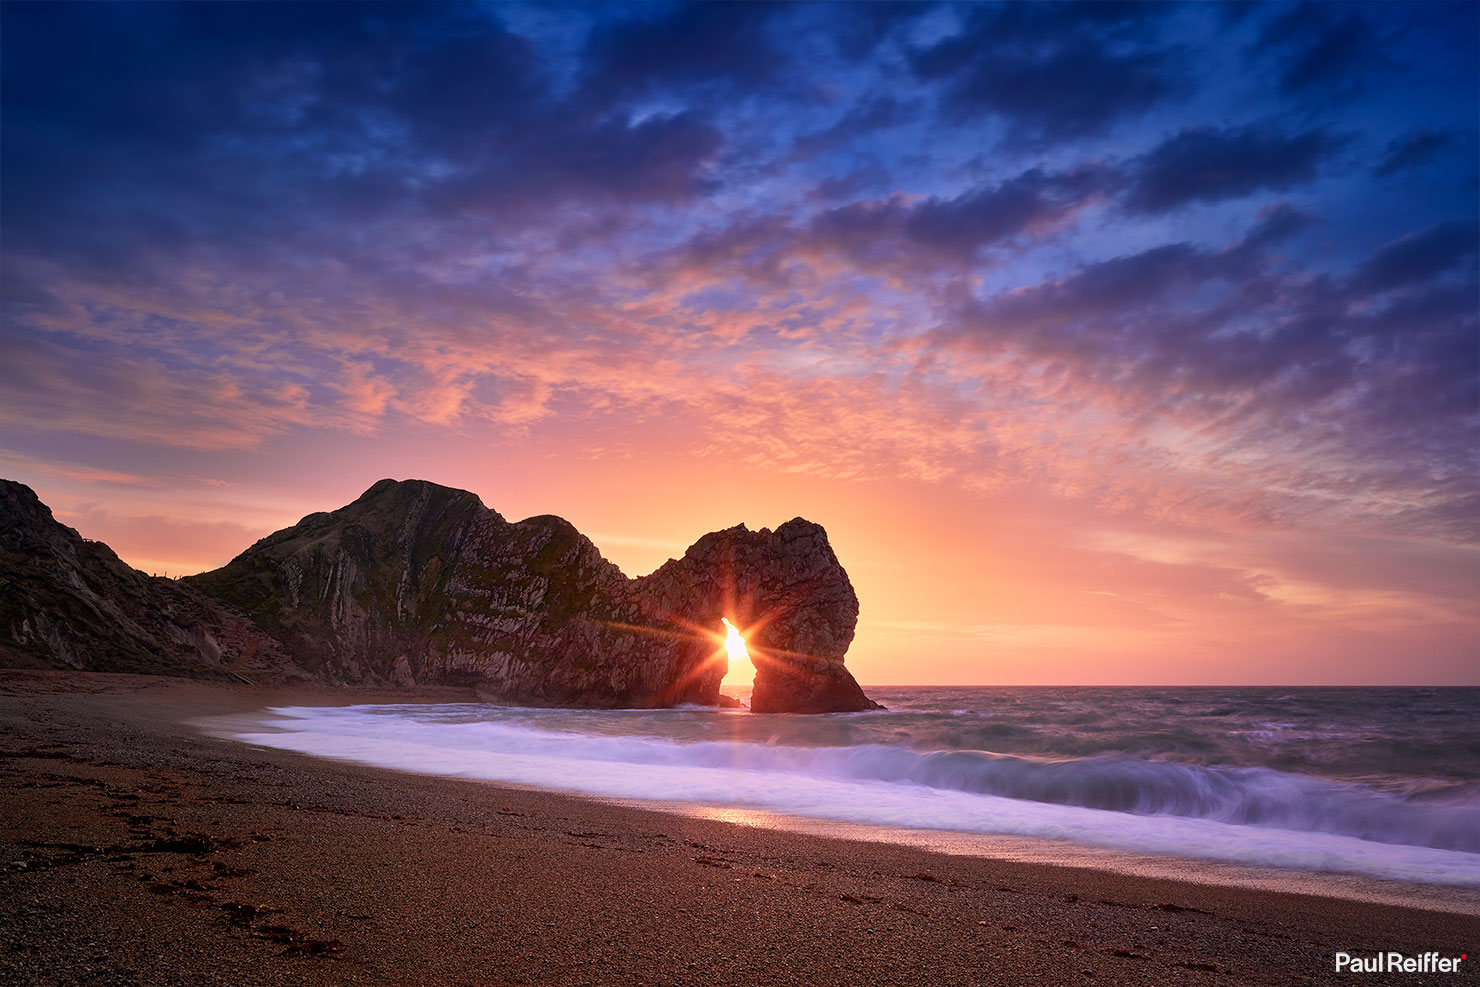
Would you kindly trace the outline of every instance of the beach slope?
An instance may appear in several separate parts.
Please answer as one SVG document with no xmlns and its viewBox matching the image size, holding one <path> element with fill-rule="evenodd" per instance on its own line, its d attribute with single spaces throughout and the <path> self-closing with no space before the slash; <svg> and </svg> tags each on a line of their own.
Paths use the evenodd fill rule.
<svg viewBox="0 0 1480 987">
<path fill-rule="evenodd" d="M 1480 941 L 1480 919 L 1470 915 L 980 858 L 749 827 L 474 781 L 404 774 L 249 746 L 203 734 L 197 720 L 276 706 L 471 698 L 460 690 L 277 690 L 121 675 L 0 670 L 0 982 L 39 984 L 851 984 L 1270 984 L 1355 982 L 1334 972 L 1335 952 L 1472 953 Z M 1361 976 L 1362 984 L 1414 982 L 1396 974 Z"/>
</svg>

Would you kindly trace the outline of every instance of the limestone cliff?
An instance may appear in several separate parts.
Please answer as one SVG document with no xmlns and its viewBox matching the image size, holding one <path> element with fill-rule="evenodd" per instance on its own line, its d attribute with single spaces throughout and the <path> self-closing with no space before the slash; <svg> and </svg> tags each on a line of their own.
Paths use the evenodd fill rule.
<svg viewBox="0 0 1480 987">
<path fill-rule="evenodd" d="M 821 527 L 798 518 L 772 531 L 737 527 L 703 536 L 685 555 L 641 579 L 628 579 L 567 521 L 548 515 L 510 523 L 469 493 L 423 481 L 382 480 L 345 508 L 313 515 L 258 542 L 222 568 L 181 580 L 154 579 L 125 566 L 108 548 L 56 523 L 28 488 L 12 483 L 3 488 L 5 575 L 0 578 L 0 627 L 8 631 L 0 661 L 190 674 L 217 667 L 289 675 L 301 670 L 329 683 L 474 684 L 487 698 L 514 703 L 606 707 L 661 707 L 683 703 L 718 704 L 725 668 L 721 616 L 745 629 L 757 672 L 752 708 L 762 712 L 823 712 L 874 708 L 842 665 L 858 614 L 858 600 Z"/>
<path fill-rule="evenodd" d="M 615 610 L 625 578 L 566 521 L 546 515 L 511 524 L 470 493 L 426 482 L 384 480 L 340 511 L 315 514 L 258 542 L 223 568 L 187 579 L 200 590 L 241 607 L 323 677 L 334 682 L 382 681 L 483 684 L 513 700 L 559 704 L 652 704 L 677 675 L 674 669 L 648 666 L 641 674 L 601 676 L 596 654 L 613 654 L 610 623 L 626 615 Z"/>
<path fill-rule="evenodd" d="M 0 479 L 0 664 L 11 666 L 224 677 L 234 674 L 257 680 L 308 679 L 270 636 L 257 629 L 247 616 L 175 580 L 148 576 L 124 564 L 107 545 L 82 538 L 74 529 L 60 524 L 27 485 Z"/>
<path fill-rule="evenodd" d="M 769 711 L 857 710 L 873 707 L 841 664 L 857 618 L 857 600 L 820 527 L 798 519 L 772 532 L 735 528 L 705 536 L 684 557 L 641 579 L 629 580 L 569 523 L 550 515 L 509 523 L 472 494 L 423 481 L 382 480 L 343 510 L 314 515 L 257 543 L 222 569 L 188 578 L 193 587 L 247 611 L 291 653 L 328 680 L 474 684 L 492 700 L 534 704 L 655 708 L 683 703 L 716 704 L 727 663 L 719 646 L 722 615 L 751 631 L 760 708 Z"/>
</svg>

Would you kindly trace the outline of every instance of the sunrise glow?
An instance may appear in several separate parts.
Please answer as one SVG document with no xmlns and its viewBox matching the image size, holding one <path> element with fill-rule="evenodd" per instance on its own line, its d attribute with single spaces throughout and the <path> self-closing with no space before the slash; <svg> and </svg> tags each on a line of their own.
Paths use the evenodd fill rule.
<svg viewBox="0 0 1480 987">
<path fill-rule="evenodd" d="M 746 685 L 754 679 L 755 670 L 744 638 L 738 629 L 728 618 L 722 617 L 725 633 L 724 647 L 729 666 L 724 682 L 730 685 Z"/>
<path fill-rule="evenodd" d="M 749 661 L 749 654 L 744 640 L 737 628 L 726 618 L 721 618 L 726 628 L 726 638 L 725 645 L 728 659 L 732 662 L 743 661 Z"/>
<path fill-rule="evenodd" d="M 573 2 L 569 0 L 0 2 L 0 718 L 5 864 L 0 981 L 408 983 L 1002 984 L 1329 983 L 1384 956 L 1418 973 L 1454 972 L 1475 945 L 1480 863 L 1480 0 L 915 0 Z"/>
<path fill-rule="evenodd" d="M 1479 349 L 1474 4 L 1095 5 L 1024 5 L 400 5 L 296 7 L 10 4 L 6 11 L 4 265 L 7 305 L 0 373 L 0 475 L 31 485 L 62 521 L 149 573 L 207 571 L 307 514 L 341 507 L 382 477 L 419 478 L 473 491 L 508 520 L 556 513 L 632 577 L 650 572 L 710 530 L 807 518 L 822 524 L 861 601 L 847 666 L 865 683 L 1480 683 L 1480 521 L 1475 508 Z"/>
</svg>

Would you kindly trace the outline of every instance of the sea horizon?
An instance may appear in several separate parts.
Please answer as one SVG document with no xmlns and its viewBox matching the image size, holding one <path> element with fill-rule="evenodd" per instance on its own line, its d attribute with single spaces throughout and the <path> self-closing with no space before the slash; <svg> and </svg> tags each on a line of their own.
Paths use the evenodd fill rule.
<svg viewBox="0 0 1480 987">
<path fill-rule="evenodd" d="M 0 2 L 0 983 L 451 987 L 1033 987 L 1439 983 L 1476 974 L 1480 910 L 1480 0 L 571 2 L 567 0 Z"/>
</svg>

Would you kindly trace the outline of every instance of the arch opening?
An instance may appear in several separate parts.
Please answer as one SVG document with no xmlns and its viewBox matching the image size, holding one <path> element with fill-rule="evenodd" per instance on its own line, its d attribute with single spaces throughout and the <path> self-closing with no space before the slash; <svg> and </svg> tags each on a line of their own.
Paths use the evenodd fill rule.
<svg viewBox="0 0 1480 987">
<path fill-rule="evenodd" d="M 727 617 L 720 617 L 726 634 L 723 648 L 727 661 L 727 671 L 721 682 L 725 686 L 739 688 L 749 688 L 754 684 L 755 668 L 744 637 L 739 628 Z"/>
</svg>

